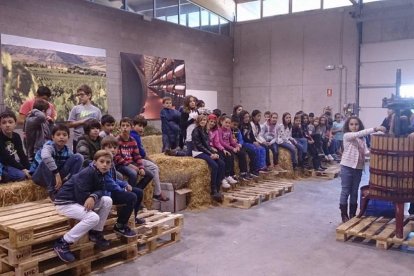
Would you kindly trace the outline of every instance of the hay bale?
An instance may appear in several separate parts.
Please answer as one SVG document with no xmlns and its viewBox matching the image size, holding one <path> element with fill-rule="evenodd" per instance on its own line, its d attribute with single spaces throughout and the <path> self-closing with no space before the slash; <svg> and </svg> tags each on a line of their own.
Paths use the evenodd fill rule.
<svg viewBox="0 0 414 276">
<path fill-rule="evenodd" d="M 206 207 L 211 204 L 210 187 L 210 171 L 205 161 L 189 157 L 173 157 L 162 154 L 151 155 L 151 159 L 157 164 L 160 169 L 160 178 L 161 182 L 179 183 L 188 182 L 187 187 L 192 190 L 189 198 L 188 209 L 198 209 Z"/>
<path fill-rule="evenodd" d="M 280 147 L 279 148 L 279 165 L 284 169 L 288 171 L 285 175 L 286 177 L 291 178 L 295 178 L 295 175 L 293 169 L 292 161 L 290 153 L 287 149 Z"/>
<path fill-rule="evenodd" d="M 5 183 L 0 185 L 0 207 L 12 205 L 44 199 L 48 197 L 48 193 L 47 193 L 46 189 L 34 184 L 31 180 L 26 181 Z"/>
<path fill-rule="evenodd" d="M 147 155 L 149 155 L 161 153 L 162 149 L 162 136 L 160 135 L 152 135 L 148 136 L 144 136 L 141 138 L 142 140 L 143 145 L 146 151 Z"/>
</svg>

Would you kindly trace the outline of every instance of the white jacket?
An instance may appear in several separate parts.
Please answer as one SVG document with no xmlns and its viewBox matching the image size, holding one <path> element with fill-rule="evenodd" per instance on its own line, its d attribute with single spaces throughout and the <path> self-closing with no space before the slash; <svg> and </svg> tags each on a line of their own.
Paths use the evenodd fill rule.
<svg viewBox="0 0 414 276">
<path fill-rule="evenodd" d="M 348 132 L 344 134 L 343 139 L 344 149 L 341 160 L 340 164 L 352 168 L 357 168 L 359 156 L 360 152 L 358 146 L 358 139 L 362 137 L 367 136 L 375 132 L 374 128 L 370 128 L 356 132 Z M 366 143 L 364 139 L 363 148 L 364 156 L 361 157 L 365 160 L 365 155 L 369 152 Z"/>
</svg>

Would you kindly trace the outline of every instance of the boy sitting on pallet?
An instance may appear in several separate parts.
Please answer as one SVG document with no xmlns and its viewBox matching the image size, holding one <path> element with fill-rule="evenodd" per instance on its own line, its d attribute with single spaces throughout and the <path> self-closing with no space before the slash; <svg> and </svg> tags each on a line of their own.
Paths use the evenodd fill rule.
<svg viewBox="0 0 414 276">
<path fill-rule="evenodd" d="M 61 238 L 55 242 L 54 249 L 60 259 L 65 262 L 71 262 L 75 260 L 75 257 L 69 248 L 69 245 L 76 242 L 83 236 L 89 232 L 89 239 L 93 242 L 100 248 L 104 248 L 109 246 L 110 242 L 105 239 L 102 232 L 106 221 L 112 207 L 112 200 L 106 193 L 104 179 L 111 168 L 113 156 L 110 152 L 103 150 L 99 150 L 94 157 L 94 162 L 89 166 L 83 169 L 77 174 L 64 183 L 56 195 L 54 202 L 58 213 L 68 217 L 80 221 Z"/>
<path fill-rule="evenodd" d="M 105 178 L 105 189 L 109 192 L 111 192 L 111 196 L 114 204 L 119 204 L 123 205 L 118 212 L 118 219 L 114 229 L 117 232 L 121 234 L 134 236 L 137 234 L 130 230 L 127 225 L 129 218 L 134 210 L 135 224 L 142 224 L 146 221 L 136 216 L 138 212 L 143 198 L 143 191 L 139 188 L 133 187 L 126 182 L 119 179 L 114 164 L 112 164 L 111 168 Z M 102 150 L 110 151 L 113 156 L 118 152 L 118 139 L 112 136 L 107 136 L 102 139 L 101 146 Z"/>
<path fill-rule="evenodd" d="M 56 124 L 52 130 L 52 140 L 45 143 L 41 149 L 37 151 L 30 169 L 34 183 L 47 189 L 50 198 L 54 200 L 55 193 L 59 190 L 63 183 L 71 177 L 79 172 L 82 167 L 83 159 L 82 155 L 73 153 L 67 145 L 70 132 L 69 128 L 65 125 L 61 124 Z"/>
</svg>

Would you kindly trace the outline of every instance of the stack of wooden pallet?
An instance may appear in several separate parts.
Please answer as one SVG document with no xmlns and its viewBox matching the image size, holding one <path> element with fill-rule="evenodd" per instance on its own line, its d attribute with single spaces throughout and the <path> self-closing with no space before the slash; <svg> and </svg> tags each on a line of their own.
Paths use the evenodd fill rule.
<svg viewBox="0 0 414 276">
<path fill-rule="evenodd" d="M 404 225 L 403 238 L 399 239 L 395 235 L 396 224 L 394 219 L 382 217 L 373 217 L 365 217 L 359 218 L 355 217 L 337 227 L 336 232 L 336 239 L 339 241 L 347 241 L 351 240 L 355 242 L 368 244 L 375 242 L 377 248 L 383 249 L 387 249 L 393 246 L 398 247 L 402 245 L 405 246 L 414 247 L 414 239 L 408 235 L 414 230 L 414 221 L 407 219 L 404 220 Z"/>
<path fill-rule="evenodd" d="M 76 261 L 68 264 L 61 262 L 53 250 L 54 241 L 71 228 L 76 222 L 56 213 L 54 205 L 46 200 L 0 208 L 0 248 L 1 260 L 0 271 L 1 275 L 51 275 L 64 272 L 76 275 L 84 275 L 133 260 L 138 256 L 148 253 L 163 246 L 180 240 L 180 235 L 183 224 L 183 216 L 179 214 L 163 213 L 152 211 L 142 213 L 138 216 L 146 219 L 146 223 L 140 226 L 135 226 L 134 217 L 130 219 L 129 224 L 139 235 L 133 238 L 118 237 L 112 230 L 113 226 L 116 221 L 116 206 L 105 224 L 104 237 L 111 241 L 111 246 L 107 249 L 100 251 L 94 248 L 94 243 L 90 242 L 87 236 L 83 237 L 80 241 L 70 246 L 76 257 Z"/>
<path fill-rule="evenodd" d="M 226 206 L 242 208 L 250 208 L 263 202 L 271 200 L 290 192 L 293 191 L 293 183 L 288 182 L 279 180 L 269 180 L 263 179 L 256 182 L 244 182 L 236 187 L 228 191 L 223 193 L 224 196 L 223 205 Z"/>
</svg>

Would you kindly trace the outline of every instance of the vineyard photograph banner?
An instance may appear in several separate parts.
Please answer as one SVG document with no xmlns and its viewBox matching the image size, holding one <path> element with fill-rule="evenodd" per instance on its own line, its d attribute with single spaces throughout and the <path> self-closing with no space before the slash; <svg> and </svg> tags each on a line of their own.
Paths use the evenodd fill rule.
<svg viewBox="0 0 414 276">
<path fill-rule="evenodd" d="M 160 112 L 163 107 L 162 102 L 162 97 L 171 97 L 173 105 L 177 108 L 183 104 L 186 88 L 186 81 L 184 60 L 181 60 L 151 56 L 139 54 L 121 53 L 122 90 L 122 116 L 134 117 L 138 114 L 144 115 L 146 119 L 155 120 L 160 119 Z"/>
<path fill-rule="evenodd" d="M 89 85 L 93 91 L 92 101 L 103 113 L 107 113 L 106 74 L 106 51 L 102 49 L 29 38 L 4 34 L 1 34 L 1 60 L 3 76 L 3 98 L 5 106 L 17 114 L 22 103 L 26 100 L 34 97 L 39 86 L 48 86 L 52 92 L 51 102 L 55 105 L 58 117 L 56 121 L 66 121 L 69 113 L 73 106 L 77 104 L 76 91 L 83 84 Z"/>
</svg>

